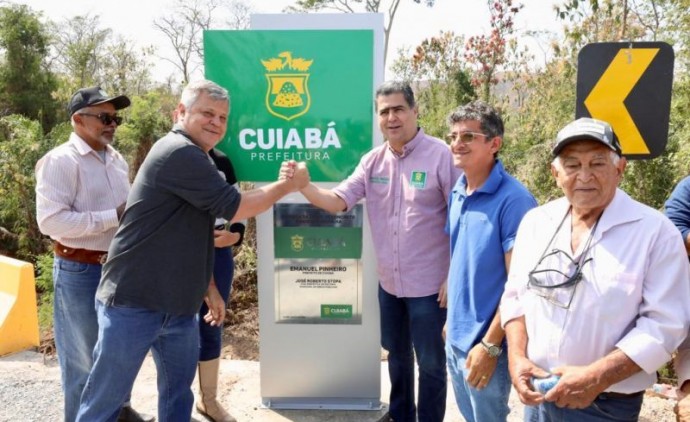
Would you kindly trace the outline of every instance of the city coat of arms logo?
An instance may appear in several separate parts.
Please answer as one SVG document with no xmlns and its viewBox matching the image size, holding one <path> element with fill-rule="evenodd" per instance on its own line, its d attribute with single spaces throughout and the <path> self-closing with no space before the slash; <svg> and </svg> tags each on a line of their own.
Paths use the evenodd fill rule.
<svg viewBox="0 0 690 422">
<path fill-rule="evenodd" d="M 276 57 L 261 61 L 267 72 L 266 76 L 268 81 L 265 103 L 267 109 L 271 114 L 288 121 L 305 114 L 309 110 L 311 103 L 311 97 L 308 89 L 309 69 L 314 59 L 307 60 L 303 58 L 293 57 L 291 51 L 283 51 Z"/>
<path fill-rule="evenodd" d="M 304 237 L 299 235 L 293 235 L 291 238 L 291 247 L 293 251 L 299 252 L 303 250 L 304 244 Z"/>
</svg>

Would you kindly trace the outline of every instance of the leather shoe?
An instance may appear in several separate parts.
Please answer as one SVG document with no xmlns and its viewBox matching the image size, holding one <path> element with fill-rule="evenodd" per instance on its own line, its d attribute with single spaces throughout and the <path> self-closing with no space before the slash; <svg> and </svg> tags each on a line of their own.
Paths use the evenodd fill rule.
<svg viewBox="0 0 690 422">
<path fill-rule="evenodd" d="M 154 416 L 138 412 L 130 406 L 123 406 L 119 414 L 117 421 L 120 422 L 152 422 L 156 420 Z"/>
</svg>

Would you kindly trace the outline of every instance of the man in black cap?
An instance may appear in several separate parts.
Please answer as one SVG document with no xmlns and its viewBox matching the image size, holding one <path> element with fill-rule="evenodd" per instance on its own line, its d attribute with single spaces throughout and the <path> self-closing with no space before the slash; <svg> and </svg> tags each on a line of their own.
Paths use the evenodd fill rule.
<svg viewBox="0 0 690 422">
<path fill-rule="evenodd" d="M 690 321 L 690 283 L 690 269 L 682 240 L 673 224 L 658 211 L 634 200 L 617 187 L 627 164 L 610 125 L 596 119 L 582 118 L 567 125 L 558 133 L 553 152 L 552 174 L 565 196 L 529 211 L 520 224 L 514 246 L 511 266 L 500 309 L 508 343 L 509 368 L 513 384 L 525 408 L 525 421 L 576 421 L 637 420 L 645 392 L 656 380 L 656 370 L 665 363 L 686 335 Z"/>
<path fill-rule="evenodd" d="M 64 416 L 66 422 L 73 422 L 76 418 L 81 394 L 93 363 L 92 355 L 98 332 L 95 297 L 107 251 L 115 233 L 129 192 L 128 165 L 124 159 L 111 145 L 116 130 L 122 119 L 116 112 L 131 105 L 129 98 L 123 95 L 111 97 L 98 86 L 78 90 L 72 97 L 68 106 L 73 131 L 68 141 L 50 151 L 36 165 L 36 189 L 37 219 L 41 231 L 54 240 L 54 332 L 65 397 Z M 140 415 L 126 403 L 120 414 L 119 421 L 152 421 L 153 417 Z"/>
</svg>

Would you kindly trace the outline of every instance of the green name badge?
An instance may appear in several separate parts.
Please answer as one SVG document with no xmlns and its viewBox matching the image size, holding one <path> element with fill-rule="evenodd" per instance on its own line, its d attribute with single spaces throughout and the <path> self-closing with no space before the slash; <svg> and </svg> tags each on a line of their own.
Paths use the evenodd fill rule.
<svg viewBox="0 0 690 422">
<path fill-rule="evenodd" d="M 411 174 L 410 181 L 410 185 L 415 188 L 418 189 L 422 189 L 425 187 L 427 174 L 426 172 L 418 171 L 413 171 Z"/>
</svg>

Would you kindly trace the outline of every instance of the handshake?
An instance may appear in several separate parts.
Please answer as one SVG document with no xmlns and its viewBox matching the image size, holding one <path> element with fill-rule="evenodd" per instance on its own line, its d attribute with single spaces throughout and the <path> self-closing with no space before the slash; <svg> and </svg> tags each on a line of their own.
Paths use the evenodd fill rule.
<svg viewBox="0 0 690 422">
<path fill-rule="evenodd" d="M 281 165 L 278 178 L 279 181 L 286 181 L 290 186 L 290 191 L 293 192 L 303 189 L 309 185 L 310 177 L 305 162 L 297 162 L 293 160 L 288 161 L 284 161 Z"/>
</svg>

